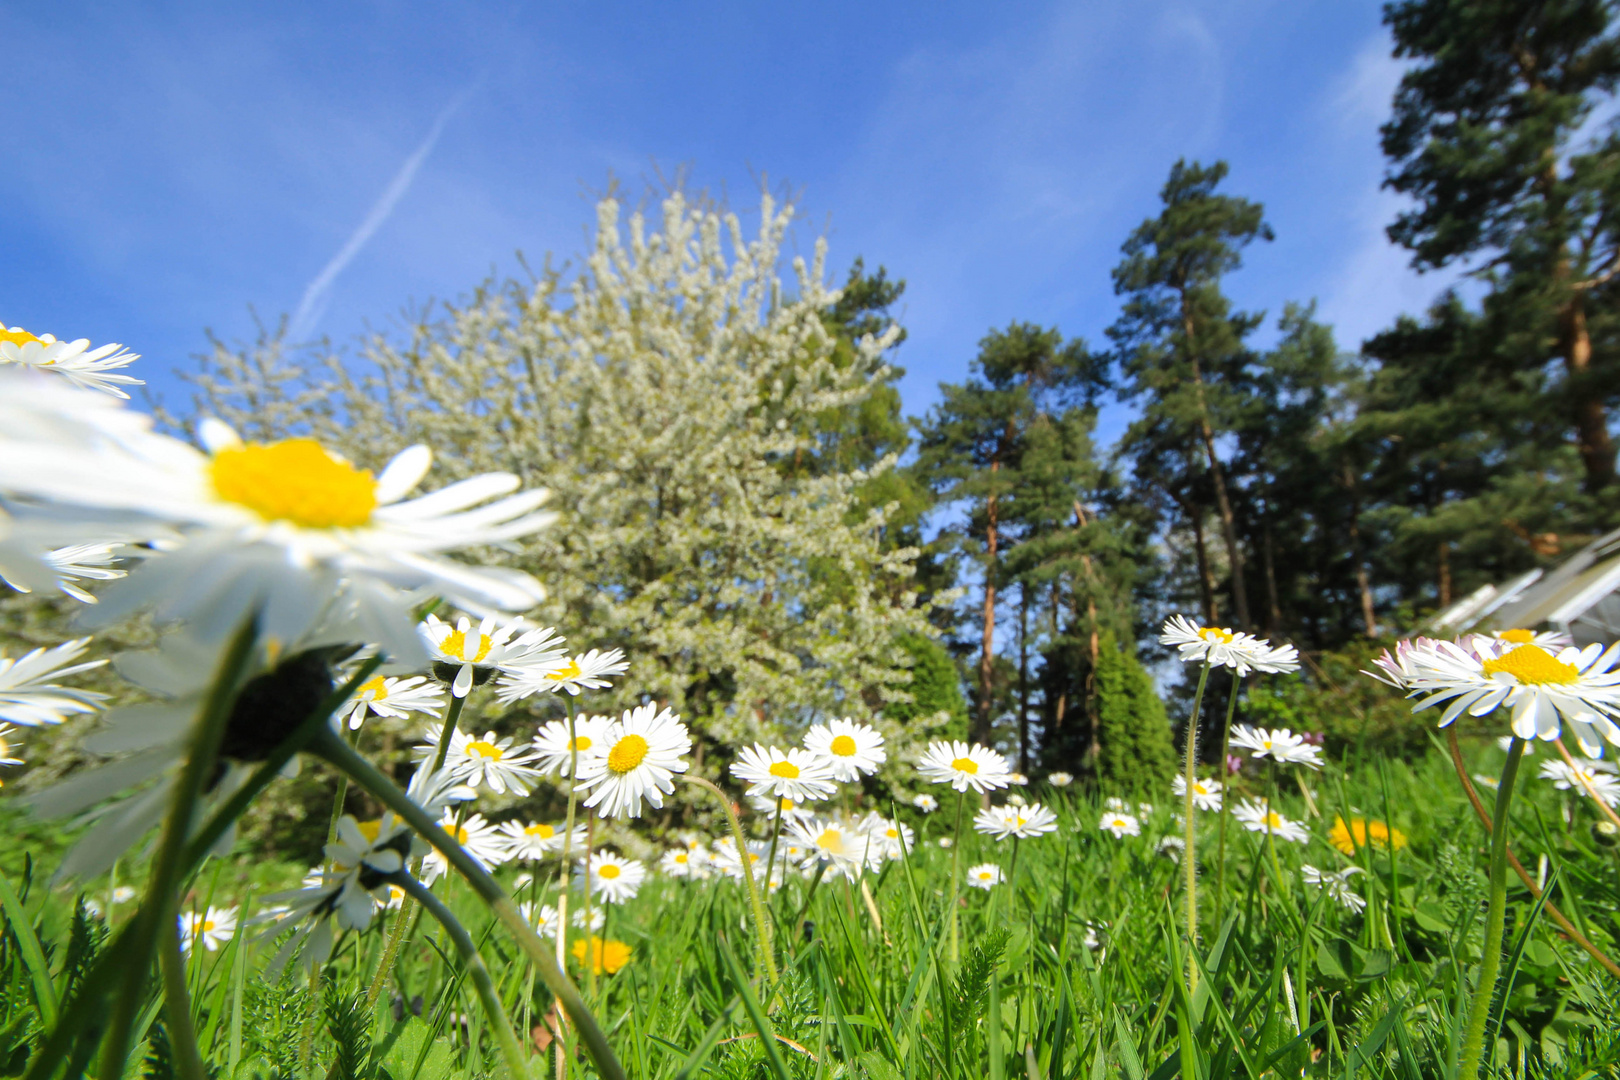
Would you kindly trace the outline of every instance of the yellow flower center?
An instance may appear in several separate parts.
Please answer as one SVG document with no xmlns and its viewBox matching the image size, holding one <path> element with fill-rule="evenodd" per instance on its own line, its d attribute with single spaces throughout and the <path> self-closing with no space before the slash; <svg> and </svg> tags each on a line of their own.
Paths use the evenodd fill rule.
<svg viewBox="0 0 1620 1080">
<path fill-rule="evenodd" d="M 604 879 L 612 880 L 621 876 L 621 868 L 615 864 L 608 863 L 600 866 L 598 870 L 598 876 Z"/>
<path fill-rule="evenodd" d="M 1272 811 L 1267 813 L 1265 819 L 1265 823 L 1269 831 L 1276 831 L 1281 826 L 1281 817 L 1276 812 Z"/>
<path fill-rule="evenodd" d="M 464 845 L 467 841 L 469 837 L 469 833 L 466 827 L 461 825 L 446 825 L 444 827 L 446 832 L 454 838 L 458 844 Z"/>
<path fill-rule="evenodd" d="M 976 775 L 979 770 L 978 763 L 969 757 L 960 757 L 953 760 L 951 764 L 954 770 L 972 775 Z"/>
<path fill-rule="evenodd" d="M 840 829 L 830 827 L 817 837 L 817 846 L 822 849 L 834 854 L 842 853 L 844 846 L 844 838 Z"/>
<path fill-rule="evenodd" d="M 1544 649 L 1533 644 L 1522 644 L 1502 656 L 1483 662 L 1482 671 L 1487 676 L 1500 672 L 1508 673 L 1519 683 L 1529 685 L 1560 684 L 1565 685 L 1577 682 L 1581 673 L 1576 666 L 1560 661 Z"/>
<path fill-rule="evenodd" d="M 293 438 L 270 443 L 255 443 L 220 451 L 213 457 L 210 469 L 213 486 L 220 499 L 247 507 L 269 521 L 287 521 L 309 528 L 359 527 L 369 522 L 376 505 L 376 483 L 369 470 L 360 470 L 335 457 L 310 438 Z"/>
<path fill-rule="evenodd" d="M 546 674 L 547 679 L 560 682 L 580 677 L 582 671 L 576 659 L 571 659 L 565 664 L 559 668 Z"/>
<path fill-rule="evenodd" d="M 18 327 L 7 329 L 4 324 L 0 322 L 0 342 L 8 342 L 20 346 L 33 342 L 39 342 L 39 338 Z"/>
<path fill-rule="evenodd" d="M 1235 634 L 1231 629 L 1211 627 L 1199 629 L 1199 636 L 1207 641 L 1223 644 L 1229 644 L 1234 640 Z"/>
<path fill-rule="evenodd" d="M 858 750 L 855 740 L 849 735 L 838 735 L 830 743 L 830 750 L 834 755 L 846 757 L 854 756 Z"/>
<path fill-rule="evenodd" d="M 388 694 L 384 676 L 376 676 L 362 684 L 359 688 L 357 696 L 362 700 L 375 701 L 384 700 Z"/>
<path fill-rule="evenodd" d="M 468 743 L 465 748 L 468 755 L 476 755 L 492 761 L 498 761 L 502 759 L 503 753 L 501 749 L 493 743 L 482 740 L 475 740 Z"/>
<path fill-rule="evenodd" d="M 380 833 L 381 819 L 373 819 L 357 823 L 358 830 L 369 843 L 375 843 Z"/>
<path fill-rule="evenodd" d="M 201 928 L 204 933 L 210 932 L 214 930 L 216 925 L 215 921 L 211 919 L 204 919 L 201 924 Z"/>
<path fill-rule="evenodd" d="M 770 775 L 781 778 L 793 779 L 800 775 L 800 768 L 788 761 L 780 761 L 772 764 L 769 768 Z"/>
<path fill-rule="evenodd" d="M 459 630 L 454 630 L 445 638 L 440 647 L 443 654 L 460 659 L 466 662 L 477 663 L 486 658 L 493 646 L 492 638 L 481 633 L 477 634 L 477 646 L 472 655 L 468 654 L 467 634 Z"/>
<path fill-rule="evenodd" d="M 1535 634 L 1533 630 L 1516 628 L 1500 632 L 1497 636 L 1499 640 L 1514 644 L 1528 644 L 1533 642 Z"/>
<path fill-rule="evenodd" d="M 885 830 L 885 836 L 892 839 L 898 837 L 899 833 L 897 829 L 891 826 Z"/>
<path fill-rule="evenodd" d="M 547 824 L 531 824 L 524 829 L 526 835 L 535 836 L 543 840 L 550 839 L 555 836 L 555 831 L 554 827 Z"/>
<path fill-rule="evenodd" d="M 581 735 L 575 739 L 571 745 L 572 750 L 584 752 L 592 746 L 592 740 L 589 736 Z"/>
<path fill-rule="evenodd" d="M 649 747 L 645 738 L 638 734 L 628 734 L 619 739 L 610 751 L 607 758 L 607 766 L 610 771 L 621 775 L 629 772 L 641 764 L 649 752 Z"/>
<path fill-rule="evenodd" d="M 674 855 L 673 861 L 684 864 L 689 862 L 689 855 L 685 852 L 679 852 Z"/>
<path fill-rule="evenodd" d="M 992 878 L 992 874 L 987 871 L 981 871 L 978 876 L 982 880 L 988 881 Z"/>
</svg>

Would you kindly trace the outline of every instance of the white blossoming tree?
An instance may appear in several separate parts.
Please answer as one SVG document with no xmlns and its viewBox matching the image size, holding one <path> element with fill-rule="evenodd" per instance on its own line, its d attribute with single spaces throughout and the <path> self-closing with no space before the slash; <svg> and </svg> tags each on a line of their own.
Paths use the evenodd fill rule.
<svg viewBox="0 0 1620 1080">
<path fill-rule="evenodd" d="M 839 296 L 824 284 L 824 243 L 818 241 L 811 263 L 795 257 L 793 290 L 784 289 L 777 272 L 793 210 L 763 199 L 759 231 L 748 239 L 736 216 L 692 207 L 677 194 L 663 201 L 661 232 L 635 213 L 625 224 L 613 199 L 600 202 L 594 249 L 571 281 L 550 270 L 537 281 L 487 286 L 435 319 L 416 319 L 405 344 L 375 334 L 360 358 L 296 356 L 273 334 L 243 352 L 217 346 L 198 379 L 202 406 L 262 439 L 306 430 L 372 467 L 413 440 L 456 449 L 436 466 L 455 477 L 503 468 L 552 491 L 559 524 L 515 546 L 507 561 L 540 577 L 551 597 L 529 617 L 559 626 L 576 648 L 622 646 L 633 660 L 626 680 L 589 700 L 593 712 L 650 698 L 667 703 L 713 739 L 737 744 L 832 713 L 876 720 L 884 702 L 905 698 L 909 662 L 896 637 L 928 631 L 926 613 L 898 583 L 911 577 L 918 552 L 882 543 L 888 507 L 862 510 L 856 491 L 896 463 L 890 456 L 867 470 L 797 467 L 824 448 L 828 416 L 854 407 L 885 384 L 884 354 L 896 331 L 839 350 L 821 315 Z"/>
</svg>

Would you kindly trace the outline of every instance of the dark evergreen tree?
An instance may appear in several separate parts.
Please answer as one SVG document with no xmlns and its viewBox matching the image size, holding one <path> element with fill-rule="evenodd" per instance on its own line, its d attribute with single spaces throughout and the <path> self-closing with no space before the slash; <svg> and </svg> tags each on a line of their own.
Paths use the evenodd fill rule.
<svg viewBox="0 0 1620 1080">
<path fill-rule="evenodd" d="M 1113 633 L 1103 633 L 1096 671 L 1097 718 L 1100 731 L 1096 776 L 1103 791 L 1120 796 L 1157 796 L 1168 792 L 1177 769 L 1175 749 L 1166 710 L 1151 676 L 1131 652 L 1121 648 Z"/>
</svg>

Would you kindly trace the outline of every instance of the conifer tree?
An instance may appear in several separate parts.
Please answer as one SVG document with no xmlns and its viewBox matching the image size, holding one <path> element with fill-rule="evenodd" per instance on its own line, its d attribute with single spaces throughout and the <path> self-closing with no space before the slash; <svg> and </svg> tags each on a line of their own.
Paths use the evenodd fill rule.
<svg viewBox="0 0 1620 1080">
<path fill-rule="evenodd" d="M 1113 633 L 1103 633 L 1096 672 L 1096 694 L 1100 745 L 1097 760 L 1097 780 L 1104 791 L 1121 795 L 1150 796 L 1166 792 L 1176 771 L 1174 742 L 1165 709 L 1151 676 L 1131 653 L 1121 648 Z"/>
</svg>

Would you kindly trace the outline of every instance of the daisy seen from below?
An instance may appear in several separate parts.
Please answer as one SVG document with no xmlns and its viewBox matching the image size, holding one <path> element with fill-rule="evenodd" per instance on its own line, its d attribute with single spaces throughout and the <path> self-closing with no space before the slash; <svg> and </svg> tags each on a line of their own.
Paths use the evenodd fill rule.
<svg viewBox="0 0 1620 1080">
<path fill-rule="evenodd" d="M 840 782 L 854 782 L 862 776 L 874 774 L 887 760 L 883 736 L 872 726 L 856 722 L 848 717 L 814 725 L 806 732 L 803 745 L 811 755 L 825 764 L 834 779 Z"/>
<path fill-rule="evenodd" d="M 335 841 L 325 846 L 326 867 L 311 869 L 298 889 L 265 897 L 271 908 L 254 921 L 271 923 L 270 936 L 293 923 L 301 923 L 296 934 L 278 952 L 270 967 L 277 970 L 293 954 L 301 950 L 305 966 L 320 965 L 329 957 L 333 941 L 333 923 L 341 931 L 367 929 L 375 910 L 391 905 L 391 886 L 382 879 L 403 869 L 405 859 L 422 845 L 411 829 L 398 819 L 361 822 L 346 814 L 338 822 Z"/>
<path fill-rule="evenodd" d="M 508 859 L 508 848 L 503 835 L 488 823 L 481 814 L 473 813 L 458 825 L 453 814 L 447 812 L 439 824 L 448 836 L 462 847 L 470 857 L 486 870 L 501 864 Z M 450 868 L 448 861 L 436 847 L 424 859 L 422 874 L 423 881 L 430 884 Z"/>
<path fill-rule="evenodd" d="M 824 799 L 836 791 L 836 785 L 829 767 L 807 750 L 792 748 L 785 751 L 776 747 L 766 747 L 757 743 L 751 747 L 743 747 L 730 767 L 732 777 L 749 785 L 746 793 L 751 796 L 771 796 L 799 801 Z"/>
<path fill-rule="evenodd" d="M 1005 758 L 997 752 L 981 745 L 957 741 L 935 741 L 930 744 L 919 762 L 918 771 L 923 778 L 931 782 L 948 784 L 959 793 L 971 789 L 981 793 L 1006 787 L 1009 781 L 1009 769 Z"/>
<path fill-rule="evenodd" d="M 998 841 L 1010 838 L 1029 838 L 1053 832 L 1057 827 L 1056 815 L 1038 802 L 1027 806 L 1008 806 L 987 808 L 979 811 L 974 820 L 974 829 L 983 834 L 992 836 Z"/>
<path fill-rule="evenodd" d="M 1574 768 L 1559 758 L 1543 761 L 1539 771 L 1539 777 L 1553 781 L 1555 787 L 1561 790 L 1575 790 L 1584 795 L 1593 795 L 1610 807 L 1620 806 L 1620 781 L 1614 774 L 1602 769 L 1602 763 L 1577 758 Z"/>
<path fill-rule="evenodd" d="M 1446 728 L 1461 714 L 1484 716 L 1501 706 L 1510 709 L 1512 733 L 1521 740 L 1560 738 L 1566 722 L 1587 757 L 1600 756 L 1604 740 L 1620 746 L 1620 730 L 1608 715 L 1620 710 L 1620 671 L 1611 670 L 1620 658 L 1620 643 L 1606 649 L 1596 643 L 1581 650 L 1567 647 L 1556 654 L 1533 643 L 1494 642 L 1477 635 L 1466 642 L 1436 642 L 1410 652 L 1409 696 L 1419 698 L 1413 712 L 1447 704 L 1438 725 Z"/>
<path fill-rule="evenodd" d="M 544 591 L 531 576 L 506 567 L 480 568 L 440 558 L 442 552 L 508 541 L 541 530 L 554 516 L 538 511 L 546 491 L 518 491 L 518 477 L 502 472 L 473 477 L 408 501 L 433 461 L 430 449 L 416 445 L 397 454 L 375 477 L 306 437 L 249 444 L 218 420 L 204 420 L 197 430 L 203 449 L 152 431 L 151 420 L 102 395 L 0 376 L 0 495 L 25 496 L 44 513 L 93 514 L 112 532 L 162 537 L 162 545 L 102 592 L 92 621 L 105 624 L 149 606 L 160 624 L 184 619 L 199 636 L 221 639 L 233 631 L 251 605 L 258 604 L 262 634 L 284 642 L 296 641 L 318 624 L 379 646 L 396 662 L 414 666 L 428 659 L 415 627 L 408 590 L 422 589 L 474 608 L 523 610 L 543 599 Z"/>
<path fill-rule="evenodd" d="M 504 705 L 538 693 L 563 691 L 576 698 L 583 690 L 604 688 L 610 685 L 609 678 L 625 673 L 629 665 L 621 649 L 612 649 L 605 652 L 594 649 L 567 659 L 561 654 L 543 663 L 526 663 L 518 670 L 504 672 L 497 687 L 497 698 Z"/>
<path fill-rule="evenodd" d="M 611 718 L 602 715 L 574 716 L 572 738 L 568 720 L 554 720 L 542 725 L 533 741 L 533 748 L 537 758 L 535 765 L 544 773 L 559 772 L 566 777 L 576 754 L 582 756 L 599 746 L 612 724 Z"/>
<path fill-rule="evenodd" d="M 475 788 L 482 786 L 498 794 L 527 794 L 540 772 L 531 766 L 532 752 L 527 746 L 513 747 L 514 739 L 510 737 L 498 737 L 492 730 L 479 738 L 458 729 L 451 733 L 451 744 L 443 766 L 456 781 Z M 436 759 L 441 729 L 430 729 L 423 743 L 414 748 L 413 754 L 419 761 Z"/>
<path fill-rule="evenodd" d="M 514 821 L 501 822 L 497 827 L 504 838 L 508 859 L 537 862 L 564 849 L 565 827 L 545 823 Z M 585 827 L 576 824 L 571 842 L 567 846 L 577 852 L 583 852 L 586 835 Z"/>
<path fill-rule="evenodd" d="M 1269 807 L 1267 799 L 1255 800 L 1246 800 L 1236 805 L 1232 811 L 1233 818 L 1243 824 L 1247 830 L 1271 835 L 1278 839 L 1299 843 L 1309 840 L 1309 833 L 1302 825 L 1289 819 Z"/>
<path fill-rule="evenodd" d="M 1115 811 L 1107 811 L 1102 815 L 1099 825 L 1100 829 L 1110 833 L 1119 839 L 1129 836 L 1140 836 L 1140 822 L 1135 816 L 1126 813 Z"/>
<path fill-rule="evenodd" d="M 68 641 L 50 648 L 40 647 L 13 659 L 0 655 L 0 721 L 21 726 L 59 725 L 67 716 L 95 712 L 108 697 L 104 694 L 64 687 L 51 680 L 81 673 L 106 665 L 105 659 L 75 663 L 87 648 L 91 639 L 87 637 Z"/>
<path fill-rule="evenodd" d="M 186 911 L 179 916 L 180 945 L 183 952 L 190 952 L 199 941 L 210 952 L 215 951 L 229 943 L 235 933 L 237 924 L 237 912 L 235 908 L 222 908 L 210 906 L 204 912 Z"/>
<path fill-rule="evenodd" d="M 912 801 L 914 806 L 923 813 L 932 813 L 938 810 L 938 800 L 932 795 L 925 793 L 921 793 L 913 797 Z"/>
<path fill-rule="evenodd" d="M 1361 867 L 1352 866 L 1338 872 L 1323 871 L 1309 864 L 1303 864 L 1300 869 L 1303 881 L 1322 890 L 1331 899 L 1353 913 L 1359 913 L 1367 907 L 1366 901 L 1349 887 L 1349 878 L 1355 874 L 1363 872 Z"/>
<path fill-rule="evenodd" d="M 1204 627 L 1182 615 L 1174 615 L 1164 625 L 1158 642 L 1177 648 L 1180 659 L 1184 662 L 1208 663 L 1212 667 L 1229 666 L 1241 677 L 1252 671 L 1268 673 L 1294 672 L 1299 666 L 1297 650 L 1291 645 L 1274 647 L 1267 641 L 1249 634 L 1216 627 Z"/>
<path fill-rule="evenodd" d="M 586 872 L 587 882 L 591 895 L 599 897 L 603 902 L 615 904 L 626 902 L 635 896 L 646 876 L 646 866 L 637 860 L 629 860 L 611 852 L 597 851 L 590 858 Z"/>
<path fill-rule="evenodd" d="M 1377 850 L 1384 850 L 1392 847 L 1397 850 L 1407 847 L 1407 836 L 1400 830 L 1389 826 L 1386 822 L 1353 816 L 1348 824 L 1342 816 L 1336 816 L 1328 838 L 1331 845 L 1343 854 L 1354 857 L 1360 849 L 1369 846 Z M 1497 781 L 1493 778 L 1490 786 L 1495 787 Z"/>
<path fill-rule="evenodd" d="M 1052 786 L 1061 788 L 1069 786 L 1073 783 L 1074 778 L 1072 774 L 1060 771 L 1051 773 L 1047 776 L 1047 782 Z"/>
<path fill-rule="evenodd" d="M 1208 811 L 1220 811 L 1222 803 L 1222 783 L 1206 778 L 1195 777 L 1193 782 L 1192 799 L 1194 806 L 1198 809 Z M 1184 797 L 1187 792 L 1187 784 L 1183 775 L 1177 773 L 1173 782 L 1173 791 L 1175 795 Z"/>
<path fill-rule="evenodd" d="M 437 719 L 444 704 L 443 692 L 438 685 L 424 676 L 397 677 L 378 675 L 362 683 L 348 703 L 339 709 L 339 715 L 345 716 L 349 730 L 358 730 L 368 715 L 402 719 L 418 712 Z"/>
<path fill-rule="evenodd" d="M 830 818 L 796 819 L 789 824 L 790 834 L 795 841 L 803 846 L 812 861 L 818 859 L 826 863 L 830 873 L 853 880 L 868 866 L 879 867 L 884 860 L 880 844 L 864 831 L 831 819 Z"/>
<path fill-rule="evenodd" d="M 606 817 L 640 817 L 643 801 L 654 808 L 662 808 L 664 795 L 673 791 L 674 775 L 689 769 L 684 757 L 692 748 L 688 728 L 666 708 L 660 711 L 651 703 L 629 710 L 608 727 L 600 744 L 580 758 L 579 773 L 582 788 L 592 792 L 583 804 L 588 808 L 600 807 L 599 813 Z"/>
<path fill-rule="evenodd" d="M 120 386 L 144 385 L 143 380 L 117 372 L 140 357 L 115 343 L 91 349 L 89 340 L 59 341 L 50 334 L 34 335 L 20 327 L 7 327 L 0 322 L 0 365 L 10 364 L 58 373 L 79 388 L 98 391 L 125 399 L 129 396 Z"/>
<path fill-rule="evenodd" d="M 1254 758 L 1269 758 L 1279 764 L 1302 764 L 1312 768 L 1321 768 L 1321 749 L 1305 741 L 1303 737 L 1285 728 L 1269 730 L 1239 723 L 1231 729 L 1230 742 L 1232 747 L 1248 750 Z M 1178 789 L 1178 793 L 1186 791 L 1184 785 Z"/>
<path fill-rule="evenodd" d="M 529 628 L 522 618 L 502 624 L 492 616 L 485 616 L 476 627 L 463 615 L 452 625 L 430 614 L 420 625 L 420 632 L 430 648 L 434 673 L 442 681 L 450 684 L 453 696 L 464 699 L 475 685 L 482 685 L 500 673 L 526 670 L 534 666 L 543 666 L 561 659 L 563 639 L 554 636 L 550 628 L 539 629 Z"/>
<path fill-rule="evenodd" d="M 995 864 L 983 863 L 969 868 L 966 872 L 967 882 L 970 886 L 988 891 L 1004 880 L 1000 867 Z"/>
</svg>

